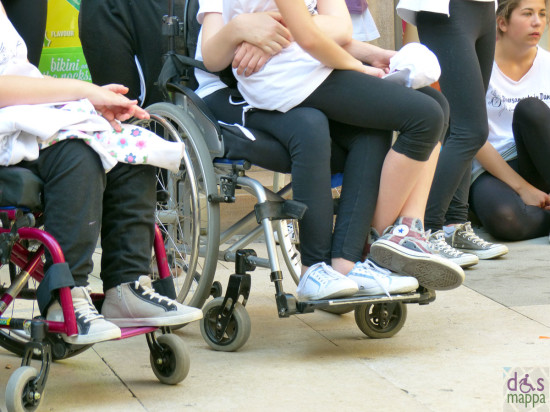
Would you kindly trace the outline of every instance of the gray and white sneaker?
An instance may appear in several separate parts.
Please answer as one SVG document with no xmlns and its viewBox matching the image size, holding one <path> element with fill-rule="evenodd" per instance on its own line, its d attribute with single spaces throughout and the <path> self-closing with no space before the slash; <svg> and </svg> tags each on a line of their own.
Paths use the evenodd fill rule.
<svg viewBox="0 0 550 412">
<path fill-rule="evenodd" d="M 358 292 L 358 286 L 354 281 L 336 271 L 331 267 L 323 262 L 320 262 L 309 267 L 305 274 L 301 278 L 296 291 L 297 296 L 299 300 L 319 300 L 333 298 L 349 297 Z"/>
<path fill-rule="evenodd" d="M 471 253 L 466 253 L 454 248 L 446 242 L 443 230 L 440 230 L 428 236 L 428 241 L 433 250 L 441 256 L 454 262 L 463 268 L 469 267 L 479 263 L 479 258 L 475 255 Z"/>
<path fill-rule="evenodd" d="M 474 254 L 480 258 L 478 259 L 490 259 L 498 257 L 508 253 L 508 247 L 502 244 L 495 244 L 488 242 L 476 235 L 471 226 L 470 222 L 454 226 L 455 230 L 450 234 L 445 234 L 445 241 L 454 248 L 464 252 Z"/>
<path fill-rule="evenodd" d="M 153 291 L 151 279 L 147 276 L 140 276 L 137 281 L 121 284 L 106 291 L 105 298 L 102 308 L 102 314 L 110 321 L 120 327 L 163 326 L 171 326 L 184 324 L 201 319 L 203 315 L 200 309 L 183 305 Z"/>
<path fill-rule="evenodd" d="M 62 337 L 65 342 L 78 345 L 86 345 L 114 339 L 119 339 L 121 336 L 121 330 L 114 324 L 106 320 L 97 311 L 91 300 L 88 289 L 84 287 L 73 287 L 71 292 L 78 331 L 78 335 L 74 336 L 67 336 L 63 334 Z M 47 314 L 47 321 L 64 322 L 63 312 L 60 304 L 56 300 L 49 308 Z"/>
</svg>

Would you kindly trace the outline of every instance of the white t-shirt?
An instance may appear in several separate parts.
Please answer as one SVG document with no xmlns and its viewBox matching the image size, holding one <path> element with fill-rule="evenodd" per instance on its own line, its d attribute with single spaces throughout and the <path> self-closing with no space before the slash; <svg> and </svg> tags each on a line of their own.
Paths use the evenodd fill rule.
<svg viewBox="0 0 550 412">
<path fill-rule="evenodd" d="M 515 142 L 512 129 L 513 113 L 518 102 L 529 97 L 535 97 L 541 100 L 550 107 L 550 52 L 538 47 L 536 56 L 530 69 L 519 81 L 515 81 L 506 76 L 500 69 L 496 63 L 493 64 L 493 69 L 486 98 L 489 126 L 488 140 L 502 156 L 509 160 L 514 157 L 504 156 L 505 153 L 515 153 Z M 474 160 L 472 171 L 476 177 L 482 170 L 481 165 Z"/>
<path fill-rule="evenodd" d="M 299 47 L 298 43 L 294 42 L 279 53 L 271 58 L 260 71 L 248 77 L 238 75 L 234 69 L 234 74 L 238 81 L 238 89 L 249 105 L 255 108 L 285 112 L 298 105 L 310 95 L 328 76 L 332 71 Z M 274 0 L 223 0 L 223 10 L 222 15 L 226 23 L 239 14 L 270 11 L 278 11 Z M 206 10 L 206 3 L 214 2 L 222 2 L 222 0 L 201 0 L 198 17 L 200 23 Z M 315 13 L 316 0 L 306 0 L 306 4 L 311 13 Z"/>
<path fill-rule="evenodd" d="M 368 8 L 361 14 L 351 14 L 351 18 L 353 26 L 353 38 L 360 41 L 371 41 L 376 39 L 380 37 L 380 34 L 377 28 L 369 8 Z"/>
<path fill-rule="evenodd" d="M 450 0 L 400 0 L 396 8 L 398 15 L 405 21 L 416 26 L 416 20 L 417 12 L 422 11 L 438 13 L 449 15 L 449 6 Z M 498 4 L 494 0 L 464 0 L 467 1 L 495 2 L 495 11 Z"/>
</svg>

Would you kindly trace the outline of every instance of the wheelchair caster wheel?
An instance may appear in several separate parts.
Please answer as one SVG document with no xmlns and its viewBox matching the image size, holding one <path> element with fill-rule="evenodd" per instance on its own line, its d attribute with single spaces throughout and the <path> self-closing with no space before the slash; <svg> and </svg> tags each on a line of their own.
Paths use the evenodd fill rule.
<svg viewBox="0 0 550 412">
<path fill-rule="evenodd" d="M 216 335 L 222 326 L 220 322 L 219 317 L 224 309 L 222 306 L 224 299 L 222 296 L 209 302 L 203 309 L 204 317 L 200 324 L 201 334 L 210 347 L 215 350 L 228 352 L 235 351 L 242 347 L 246 342 L 250 336 L 251 326 L 250 318 L 246 310 L 241 303 L 237 302 L 231 315 L 225 333 L 220 337 Z"/>
<path fill-rule="evenodd" d="M 32 381 L 39 375 L 35 368 L 28 366 L 23 366 L 16 370 L 9 379 L 6 388 L 6 404 L 8 412 L 18 412 L 35 411 L 39 406 L 43 398 L 43 394 L 34 391 Z"/>
<path fill-rule="evenodd" d="M 150 362 L 154 373 L 161 383 L 174 385 L 184 380 L 189 371 L 190 365 L 190 356 L 187 347 L 183 341 L 175 335 L 169 334 L 158 336 L 157 341 L 158 345 L 162 348 L 159 353 L 155 354 L 151 351 L 150 358 Z"/>
<path fill-rule="evenodd" d="M 393 336 L 400 331 L 406 321 L 407 313 L 406 305 L 400 302 L 393 303 L 384 303 L 360 305 L 355 308 L 355 320 L 357 325 L 364 334 L 371 338 L 388 338 Z"/>
</svg>

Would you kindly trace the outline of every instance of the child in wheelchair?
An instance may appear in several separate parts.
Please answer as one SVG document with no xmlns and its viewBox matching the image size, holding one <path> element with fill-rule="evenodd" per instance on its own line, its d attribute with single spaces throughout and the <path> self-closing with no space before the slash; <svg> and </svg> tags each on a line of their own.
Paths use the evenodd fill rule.
<svg viewBox="0 0 550 412">
<path fill-rule="evenodd" d="M 234 95 L 213 75 L 196 70 L 199 87 L 197 91 L 221 121 L 242 124 L 246 119 L 246 126 L 271 133 L 290 149 L 294 198 L 308 204 L 308 210 L 300 224 L 300 247 L 312 250 L 312 256 L 302 255 L 303 273 L 297 292 L 300 299 L 322 299 L 362 294 L 398 293 L 414 290 L 418 284 L 431 289 L 444 290 L 458 287 L 464 279 L 464 272 L 459 266 L 442 257 L 430 248 L 421 221 L 436 164 L 439 145 L 448 124 L 448 105 L 441 94 L 428 87 L 414 90 L 380 79 L 387 70 L 392 52 L 351 41 L 342 22 L 349 18 L 343 2 L 322 1 L 316 2 L 276 2 L 280 9 L 274 3 L 258 2 L 233 7 L 231 2 L 200 1 L 198 17 L 203 27 L 197 54 L 209 70 L 218 71 L 232 63 L 238 82 L 238 90 L 245 98 L 244 104 L 236 108 Z M 330 139 L 344 146 L 347 153 L 339 210 L 333 233 L 329 202 L 330 147 L 327 143 Z M 376 240 L 371 247 L 371 255 L 381 268 L 369 260 L 362 261 L 362 249 L 372 225 Z M 254 31 L 238 29 L 241 24 L 249 25 L 253 15 L 262 20 L 259 40 Z M 325 209 L 308 226 L 307 217 L 317 216 L 311 211 Z M 396 142 L 390 149 L 393 130 L 401 132 Z M 244 41 L 251 52 L 242 57 Z M 303 112 L 307 108 L 309 119 L 317 117 L 316 121 L 307 121 Z M 331 14 L 319 15 L 316 10 L 331 10 Z M 331 29 L 322 32 L 328 21 Z M 241 57 L 240 63 L 233 60 L 236 55 Z M 364 66 L 363 61 L 375 66 Z"/>
<path fill-rule="evenodd" d="M 127 89 L 119 85 L 99 86 L 75 80 L 43 78 L 38 70 L 27 61 L 25 44 L 11 24 L 0 2 L 0 143 L 2 148 L 0 159 L 3 166 L 14 165 L 29 169 L 43 181 L 44 228 L 59 242 L 67 263 L 53 266 L 50 258 L 46 258 L 46 275 L 37 292 L 39 307 L 48 320 L 63 321 L 63 315 L 55 290 L 70 285 L 78 329 L 78 336 L 62 336 L 66 342 L 83 345 L 121 337 L 120 327 L 181 325 L 201 318 L 203 313 L 198 309 L 185 306 L 156 292 L 149 277 L 156 203 L 155 166 L 177 170 L 184 148 L 182 143 L 167 142 L 144 129 L 119 123 L 132 117 L 147 118 L 148 114 L 123 95 Z M 88 286 L 88 276 L 93 268 L 92 257 L 101 233 L 101 275 L 105 296 L 100 314 L 92 302 Z"/>
</svg>

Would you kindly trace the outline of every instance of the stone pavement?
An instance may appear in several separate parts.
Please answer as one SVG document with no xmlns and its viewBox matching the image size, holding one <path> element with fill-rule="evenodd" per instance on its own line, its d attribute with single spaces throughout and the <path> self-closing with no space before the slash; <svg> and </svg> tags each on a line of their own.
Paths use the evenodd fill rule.
<svg viewBox="0 0 550 412">
<path fill-rule="evenodd" d="M 426 306 L 408 305 L 408 318 L 402 330 L 392 338 L 379 340 L 367 338 L 355 325 L 353 313 L 335 315 L 320 311 L 283 319 L 277 317 L 274 293 L 267 269 L 253 271 L 252 291 L 247 307 L 252 323 L 251 336 L 245 346 L 235 353 L 216 352 L 210 349 L 201 336 L 198 322 L 174 332 L 190 347 L 191 369 L 186 379 L 175 387 L 159 384 L 150 368 L 148 348 L 143 335 L 122 341 L 101 343 L 73 358 L 57 362 L 52 366 L 41 411 L 327 411 L 495 411 L 532 409 L 506 404 L 504 368 L 542 367 L 547 375 L 550 365 L 550 322 L 550 245 L 547 237 L 508 244 L 511 252 L 503 258 L 487 261 L 467 270 L 465 285 L 455 290 L 438 293 L 436 301 Z M 10 374 L 20 363 L 19 359 L 0 348 L 0 409 L 5 410 L 4 389 Z M 225 287 L 227 275 L 233 272 L 232 264 L 219 264 L 217 277 Z M 544 385 L 547 412 L 550 379 L 546 375 Z M 285 281 L 285 289 L 292 293 L 295 288 L 289 276 Z"/>
</svg>

